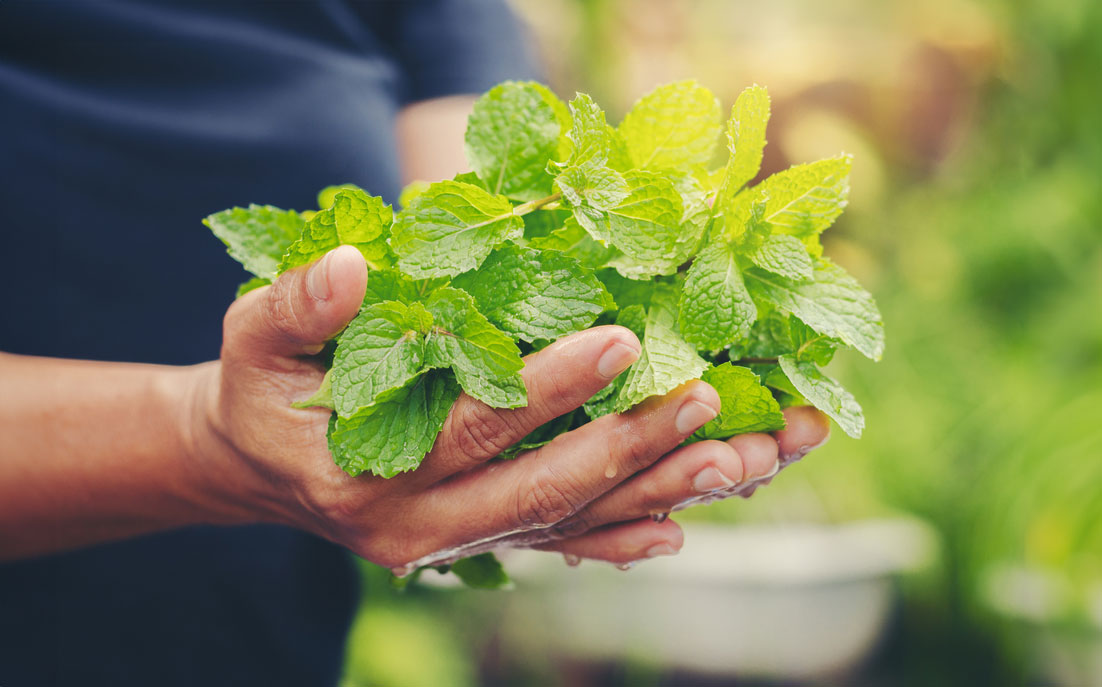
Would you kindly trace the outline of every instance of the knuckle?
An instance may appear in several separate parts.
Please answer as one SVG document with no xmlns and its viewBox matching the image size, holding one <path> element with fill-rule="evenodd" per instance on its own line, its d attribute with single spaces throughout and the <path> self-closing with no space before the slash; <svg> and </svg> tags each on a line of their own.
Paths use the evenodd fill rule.
<svg viewBox="0 0 1102 687">
<path fill-rule="evenodd" d="M 263 312 L 264 317 L 277 332 L 284 334 L 289 334 L 295 331 L 294 323 L 297 321 L 295 291 L 292 287 L 293 280 L 285 278 L 274 282 L 262 302 Z"/>
<path fill-rule="evenodd" d="M 625 464 L 629 472 L 633 473 L 651 464 L 654 458 L 655 448 L 645 432 L 629 423 L 621 427 L 618 431 L 609 434 L 609 455 L 619 459 Z"/>
<path fill-rule="evenodd" d="M 479 460 L 496 456 L 512 445 L 517 437 L 511 422 L 506 418 L 505 414 L 472 404 L 463 404 L 451 424 L 450 438 L 453 444 L 463 455 Z"/>
<path fill-rule="evenodd" d="M 529 408 L 542 417 L 552 418 L 561 414 L 563 409 L 571 409 L 577 406 L 572 400 L 579 392 L 579 386 L 575 380 L 568 380 L 564 374 L 555 370 L 549 370 L 540 374 L 538 384 L 529 398 Z"/>
<path fill-rule="evenodd" d="M 671 499 L 669 494 L 654 480 L 645 479 L 641 479 L 638 484 L 640 509 L 648 513 L 667 510 L 671 507 L 672 503 L 678 501 L 677 497 Z"/>
<path fill-rule="evenodd" d="M 543 526 L 557 524 L 576 514 L 584 501 L 581 488 L 570 479 L 548 468 L 539 472 L 528 488 L 522 490 L 519 495 L 517 521 L 526 526 Z"/>
</svg>

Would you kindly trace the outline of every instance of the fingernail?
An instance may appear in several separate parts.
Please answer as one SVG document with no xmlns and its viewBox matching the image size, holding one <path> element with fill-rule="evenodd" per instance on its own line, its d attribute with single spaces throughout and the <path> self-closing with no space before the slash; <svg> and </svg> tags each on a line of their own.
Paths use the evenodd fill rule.
<svg viewBox="0 0 1102 687">
<path fill-rule="evenodd" d="M 623 342 L 614 342 L 601 356 L 597 364 L 597 374 L 606 379 L 612 379 L 629 367 L 639 357 L 639 350 Z"/>
<path fill-rule="evenodd" d="M 749 481 L 770 479 L 778 473 L 782 466 L 782 461 L 778 458 L 778 460 L 773 461 L 770 465 L 769 469 L 764 472 L 757 472 L 753 470 L 749 471 L 744 481 L 750 482 Z"/>
<path fill-rule="evenodd" d="M 706 493 L 729 487 L 734 486 L 735 482 L 731 480 L 714 467 L 707 467 L 696 474 L 692 481 L 692 486 L 695 491 L 699 493 Z"/>
<path fill-rule="evenodd" d="M 650 558 L 661 556 L 668 556 L 675 555 L 678 551 L 672 545 L 667 542 L 662 542 L 652 546 L 645 551 L 645 557 Z"/>
<path fill-rule="evenodd" d="M 688 400 L 679 409 L 675 418 L 675 428 L 681 434 L 690 434 L 711 420 L 717 415 L 717 411 L 711 407 L 697 400 Z"/>
<path fill-rule="evenodd" d="M 329 264 L 332 252 L 324 256 L 315 264 L 309 270 L 306 277 L 306 285 L 308 294 L 317 301 L 326 301 L 331 295 L 331 291 L 328 278 L 329 272 Z"/>
<path fill-rule="evenodd" d="M 796 462 L 800 460 L 813 450 L 817 449 L 826 443 L 829 437 L 826 437 L 819 442 L 813 445 L 801 445 L 793 452 L 783 456 L 779 459 L 786 464 Z"/>
<path fill-rule="evenodd" d="M 636 565 L 637 561 L 632 561 L 630 562 L 616 564 L 615 566 L 618 570 L 623 571 L 627 571 L 631 569 Z"/>
<path fill-rule="evenodd" d="M 576 567 L 581 564 L 581 559 L 578 555 L 567 553 L 563 553 L 565 564 L 571 567 Z"/>
</svg>

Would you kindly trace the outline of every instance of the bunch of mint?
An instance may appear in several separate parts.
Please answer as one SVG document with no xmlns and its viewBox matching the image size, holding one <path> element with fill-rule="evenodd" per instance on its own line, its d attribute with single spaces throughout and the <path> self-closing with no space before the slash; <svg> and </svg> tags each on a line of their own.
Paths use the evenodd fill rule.
<svg viewBox="0 0 1102 687">
<path fill-rule="evenodd" d="M 319 195 L 319 212 L 300 212 L 256 205 L 212 214 L 204 222 L 256 278 L 242 286 L 242 292 L 315 260 L 340 244 L 356 245 L 369 265 L 366 296 L 359 314 L 335 340 L 330 369 L 316 395 L 301 405 L 330 407 L 329 446 L 336 463 L 353 476 L 367 471 L 385 478 L 416 468 L 431 447 L 460 391 L 496 408 L 526 405 L 522 355 L 596 323 L 616 323 L 635 331 L 643 345 L 639 360 L 580 409 L 540 427 L 507 454 L 532 449 L 600 415 L 627 410 L 650 396 L 665 394 L 688 380 L 702 378 L 718 390 L 723 410 L 692 438 L 709 439 L 784 428 L 783 406 L 808 403 L 824 411 L 850 436 L 859 436 L 865 422 L 855 398 L 820 370 L 839 348 L 850 347 L 875 360 L 883 353 L 883 326 L 873 299 L 843 269 L 823 257 L 819 238 L 846 206 L 851 160 L 847 155 L 792 167 L 750 187 L 761 163 L 771 105 L 765 88 L 749 87 L 739 96 L 724 129 L 719 100 L 695 81 L 660 86 L 637 102 L 617 128 L 590 97 L 580 93 L 567 105 L 539 83 L 503 82 L 478 99 L 466 131 L 466 155 L 473 171 L 439 183 L 412 185 L 402 193 L 400 212 L 354 186 L 330 187 Z"/>
</svg>

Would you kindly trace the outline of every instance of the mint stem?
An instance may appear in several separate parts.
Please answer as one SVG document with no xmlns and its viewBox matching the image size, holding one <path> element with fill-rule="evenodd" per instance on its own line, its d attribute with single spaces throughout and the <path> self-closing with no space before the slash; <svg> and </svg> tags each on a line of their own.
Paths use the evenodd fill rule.
<svg viewBox="0 0 1102 687">
<path fill-rule="evenodd" d="M 561 193 L 555 193 L 546 197 L 521 204 L 513 208 L 513 214 L 516 216 L 522 216 L 556 202 L 561 199 Z"/>
</svg>

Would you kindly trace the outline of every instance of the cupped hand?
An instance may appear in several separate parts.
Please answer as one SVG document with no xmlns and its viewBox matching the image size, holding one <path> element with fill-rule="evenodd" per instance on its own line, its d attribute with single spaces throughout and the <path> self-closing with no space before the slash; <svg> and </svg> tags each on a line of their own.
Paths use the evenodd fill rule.
<svg viewBox="0 0 1102 687">
<path fill-rule="evenodd" d="M 660 515 L 697 500 L 721 497 L 768 478 L 782 465 L 826 440 L 828 428 L 822 415 L 808 408 L 786 410 L 788 428 L 775 436 L 756 434 L 677 447 L 720 410 L 714 389 L 701 381 L 689 382 L 663 397 L 652 398 L 623 415 L 607 415 L 511 461 L 490 461 L 537 427 L 580 406 L 635 361 L 641 346 L 630 330 L 614 326 L 598 327 L 571 335 L 526 358 L 522 373 L 528 392 L 528 407 L 496 410 L 463 394 L 456 402 L 431 452 L 417 470 L 387 480 L 367 475 L 352 478 L 335 465 L 327 448 L 328 409 L 293 409 L 290 403 L 307 398 L 317 389 L 324 374 L 315 354 L 358 313 L 366 285 L 366 266 L 356 249 L 342 246 L 308 268 L 291 271 L 271 285 L 236 300 L 225 316 L 222 360 L 199 369 L 192 422 L 197 465 L 202 472 L 212 506 L 224 522 L 279 522 L 321 535 L 378 564 L 395 569 L 444 561 L 458 547 L 480 541 L 465 554 L 504 543 L 562 551 L 568 555 L 622 563 L 678 551 L 682 541 L 680 528 Z"/>
</svg>

